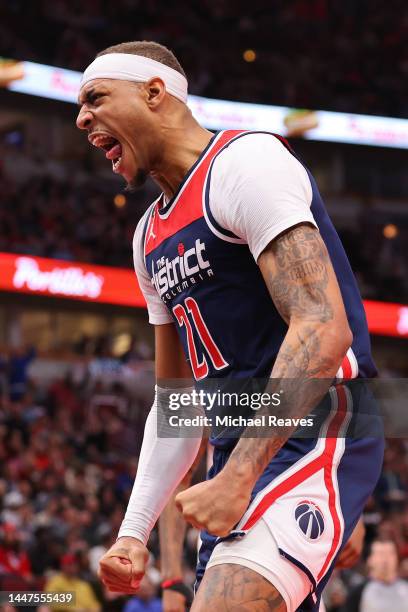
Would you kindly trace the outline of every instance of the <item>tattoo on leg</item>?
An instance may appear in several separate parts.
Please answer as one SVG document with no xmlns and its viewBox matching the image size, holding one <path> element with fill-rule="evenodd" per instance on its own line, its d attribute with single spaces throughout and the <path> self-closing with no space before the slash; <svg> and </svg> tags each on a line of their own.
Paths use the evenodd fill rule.
<svg viewBox="0 0 408 612">
<path fill-rule="evenodd" d="M 211 567 L 205 574 L 192 608 L 192 612 L 206 612 L 210 611 L 217 612 L 286 612 L 286 605 L 281 595 L 271 583 L 258 573 L 248 568 L 233 564 L 225 564 Z"/>
</svg>

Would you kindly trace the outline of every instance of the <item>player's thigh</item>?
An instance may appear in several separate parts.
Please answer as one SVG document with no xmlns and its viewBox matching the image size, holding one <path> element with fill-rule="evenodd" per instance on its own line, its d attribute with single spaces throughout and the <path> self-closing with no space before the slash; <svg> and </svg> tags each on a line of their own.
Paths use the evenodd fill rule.
<svg viewBox="0 0 408 612">
<path fill-rule="evenodd" d="M 271 611 L 280 612 L 286 612 L 287 608 L 283 598 L 274 586 L 265 578 L 256 572 L 246 567 L 236 564 L 225 564 L 215 565 L 206 570 L 190 612 L 267 612 Z"/>
</svg>

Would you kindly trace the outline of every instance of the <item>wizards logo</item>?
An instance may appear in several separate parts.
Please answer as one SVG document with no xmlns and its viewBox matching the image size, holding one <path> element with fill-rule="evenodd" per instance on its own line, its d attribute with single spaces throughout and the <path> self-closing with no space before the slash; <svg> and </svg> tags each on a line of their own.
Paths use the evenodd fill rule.
<svg viewBox="0 0 408 612">
<path fill-rule="evenodd" d="M 307 500 L 300 501 L 295 509 L 295 519 L 298 527 L 306 538 L 313 540 L 319 539 L 323 533 L 324 529 L 324 521 L 323 514 L 317 505 L 311 501 Z"/>
</svg>

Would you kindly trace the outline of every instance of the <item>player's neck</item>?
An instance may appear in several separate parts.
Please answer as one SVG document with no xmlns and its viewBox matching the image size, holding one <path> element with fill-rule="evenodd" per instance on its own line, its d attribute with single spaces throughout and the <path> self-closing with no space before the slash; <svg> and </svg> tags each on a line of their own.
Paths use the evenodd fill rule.
<svg viewBox="0 0 408 612">
<path fill-rule="evenodd" d="M 171 127 L 166 132 L 165 142 L 160 161 L 155 169 L 151 172 L 151 176 L 163 191 L 167 199 L 171 199 L 174 195 L 185 176 L 197 160 L 210 141 L 213 136 L 211 132 L 203 128 L 194 120 L 186 126 L 179 128 Z"/>
</svg>

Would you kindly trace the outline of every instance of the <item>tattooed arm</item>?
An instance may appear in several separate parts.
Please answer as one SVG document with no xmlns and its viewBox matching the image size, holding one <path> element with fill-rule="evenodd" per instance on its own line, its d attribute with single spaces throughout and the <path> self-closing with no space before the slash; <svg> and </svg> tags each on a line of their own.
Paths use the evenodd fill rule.
<svg viewBox="0 0 408 612">
<path fill-rule="evenodd" d="M 309 224 L 300 224 L 290 229 L 273 240 L 259 257 L 258 263 L 273 301 L 280 314 L 288 325 L 288 330 L 277 356 L 272 372 L 269 392 L 283 391 L 285 415 L 303 417 L 313 409 L 327 391 L 338 370 L 344 356 L 353 341 L 336 277 L 325 245 L 318 230 Z M 241 437 L 224 468 L 212 481 L 212 496 L 209 503 L 209 490 L 198 484 L 190 490 L 194 495 L 182 494 L 180 506 L 185 518 L 197 526 L 205 526 L 210 533 L 221 536 L 226 535 L 242 516 L 247 506 L 253 486 L 270 461 L 292 434 L 296 427 L 287 427 L 268 431 L 268 437 Z M 231 497 L 230 504 L 225 498 L 226 489 Z"/>
<path fill-rule="evenodd" d="M 288 330 L 280 349 L 271 374 L 271 386 L 283 391 L 286 409 L 290 408 L 291 414 L 301 417 L 307 415 L 312 410 L 328 389 L 341 364 L 343 357 L 353 341 L 336 277 L 325 245 L 317 229 L 306 223 L 292 228 L 271 242 L 259 257 L 258 263 L 275 306 L 288 325 Z M 271 430 L 271 438 L 241 438 L 233 452 L 227 465 L 230 470 L 239 474 L 253 486 L 270 461 L 296 428 L 289 427 L 279 431 L 279 435 Z M 309 379 L 321 379 L 320 383 L 306 384 Z"/>
</svg>

